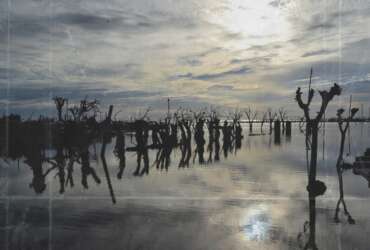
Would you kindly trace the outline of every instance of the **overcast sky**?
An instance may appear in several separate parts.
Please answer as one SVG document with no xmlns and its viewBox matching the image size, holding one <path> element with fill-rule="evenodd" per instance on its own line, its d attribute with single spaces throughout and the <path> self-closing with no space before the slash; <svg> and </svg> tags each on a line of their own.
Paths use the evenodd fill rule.
<svg viewBox="0 0 370 250">
<path fill-rule="evenodd" d="M 73 102 L 86 96 L 100 99 L 104 107 L 113 103 L 123 116 L 141 111 L 149 106 L 156 112 L 167 108 L 166 98 L 170 96 L 173 106 L 198 108 L 210 105 L 224 107 L 251 107 L 257 109 L 285 107 L 293 114 L 300 114 L 293 96 L 297 86 L 306 87 L 311 65 L 314 71 L 314 87 L 326 88 L 336 81 L 344 87 L 344 94 L 337 99 L 332 107 L 347 105 L 349 93 L 353 95 L 355 104 L 363 103 L 367 115 L 369 105 L 370 87 L 370 2 L 365 0 L 305 0 L 249 0 L 113 0 L 109 1 L 97 0 L 0 0 L 0 110 L 25 114 L 55 114 L 51 97 L 62 94 Z"/>
</svg>

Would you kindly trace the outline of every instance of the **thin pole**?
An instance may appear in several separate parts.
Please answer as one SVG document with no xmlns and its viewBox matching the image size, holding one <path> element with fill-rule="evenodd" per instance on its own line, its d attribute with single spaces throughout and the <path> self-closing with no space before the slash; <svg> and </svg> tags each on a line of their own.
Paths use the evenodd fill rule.
<svg viewBox="0 0 370 250">
<path fill-rule="evenodd" d="M 350 155 L 351 151 L 351 144 L 350 129 L 350 123 L 349 121 L 348 134 L 348 152 Z M 350 118 L 352 106 L 352 95 L 350 95 L 350 100 L 349 110 L 348 112 Z"/>
<path fill-rule="evenodd" d="M 168 110 L 167 117 L 170 118 L 170 98 L 168 98 L 167 102 L 168 106 L 167 104 L 168 107 Z"/>
<path fill-rule="evenodd" d="M 309 84 L 308 93 L 308 97 L 307 97 L 309 101 L 309 96 L 311 88 L 312 78 L 313 73 L 313 69 L 311 66 L 310 75 Z"/>
<path fill-rule="evenodd" d="M 325 160 L 325 145 L 326 129 L 326 112 L 324 113 L 323 126 L 323 147 L 322 151 L 323 155 L 323 160 Z"/>
</svg>

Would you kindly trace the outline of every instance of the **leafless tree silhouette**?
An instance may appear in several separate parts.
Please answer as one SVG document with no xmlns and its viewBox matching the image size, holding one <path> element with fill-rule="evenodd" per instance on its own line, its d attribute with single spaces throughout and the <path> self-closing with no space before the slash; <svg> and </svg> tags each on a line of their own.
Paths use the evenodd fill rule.
<svg viewBox="0 0 370 250">
<path fill-rule="evenodd" d="M 277 116 L 277 113 L 275 112 L 273 112 L 272 108 L 268 108 L 267 111 L 268 120 L 269 124 L 269 133 L 272 134 L 272 125 L 274 121 L 274 120 Z"/>
<path fill-rule="evenodd" d="M 62 97 L 56 96 L 53 99 L 54 103 L 55 103 L 58 115 L 58 120 L 61 121 L 62 121 L 62 111 L 64 106 L 67 101 L 67 99 Z"/>
<path fill-rule="evenodd" d="M 306 103 L 303 102 L 302 97 L 302 92 L 300 87 L 297 88 L 296 95 L 296 100 L 299 107 L 303 110 L 306 122 L 306 143 L 309 136 L 311 140 L 311 155 L 310 160 L 308 166 L 308 184 L 307 188 L 309 201 L 310 214 L 309 219 L 309 239 L 307 243 L 304 247 L 304 249 L 318 249 L 315 242 L 316 226 L 316 215 L 315 211 L 316 205 L 316 197 L 325 193 L 326 187 L 324 183 L 316 179 L 317 161 L 318 137 L 319 124 L 323 116 L 330 101 L 336 96 L 341 94 L 341 88 L 336 83 L 331 87 L 329 91 L 324 90 L 319 92 L 321 99 L 321 104 L 320 109 L 315 118 L 310 118 L 310 106 L 314 96 L 315 90 L 311 89 L 312 69 L 311 70 L 310 79 L 309 83 L 308 94 L 308 99 Z"/>
<path fill-rule="evenodd" d="M 91 101 L 88 100 L 86 96 L 85 99 L 81 100 L 79 104 L 80 105 L 74 105 L 73 107 L 69 108 L 69 111 L 72 115 L 75 121 L 81 121 L 81 119 L 86 118 L 87 114 L 91 111 L 93 112 L 93 118 L 97 117 L 96 116 L 96 114 L 99 110 L 99 101 L 95 99 Z"/>
<path fill-rule="evenodd" d="M 249 124 L 249 132 L 252 133 L 253 129 L 253 122 L 256 118 L 258 114 L 258 111 L 253 111 L 249 106 L 245 111 L 246 116 Z"/>
<path fill-rule="evenodd" d="M 338 215 L 340 210 L 340 204 L 342 203 L 345 215 L 347 215 L 347 219 L 350 224 L 355 224 L 355 220 L 352 217 L 347 208 L 346 204 L 344 200 L 343 181 L 343 177 L 342 175 L 344 170 L 343 165 L 343 159 L 344 147 L 347 131 L 349 127 L 350 123 L 350 122 L 358 111 L 360 109 L 356 108 L 352 108 L 349 113 L 347 118 L 343 118 L 344 109 L 340 108 L 342 109 L 338 109 L 337 114 L 338 124 L 341 135 L 340 149 L 336 165 L 337 172 L 338 176 L 339 192 L 339 198 L 337 203 L 334 217 L 334 221 L 338 223 L 339 219 Z"/>
<path fill-rule="evenodd" d="M 285 130 L 285 122 L 287 118 L 287 112 L 284 107 L 280 107 L 282 108 L 279 108 L 278 112 L 279 116 L 280 121 L 281 119 L 282 125 L 282 131 L 284 134 Z"/>
</svg>

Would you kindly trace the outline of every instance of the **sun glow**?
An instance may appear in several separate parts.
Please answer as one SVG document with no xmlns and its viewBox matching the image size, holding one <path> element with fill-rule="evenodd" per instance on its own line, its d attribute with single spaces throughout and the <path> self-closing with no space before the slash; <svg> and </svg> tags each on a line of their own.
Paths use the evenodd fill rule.
<svg viewBox="0 0 370 250">
<path fill-rule="evenodd" d="M 228 0 L 222 11 L 218 11 L 211 19 L 223 27 L 232 34 L 236 34 L 245 39 L 258 39 L 260 43 L 270 42 L 274 40 L 278 41 L 285 40 L 289 35 L 289 25 L 284 14 L 282 9 L 269 5 L 270 0 L 264 1 L 265 0 L 257 1 L 233 0 Z"/>
</svg>

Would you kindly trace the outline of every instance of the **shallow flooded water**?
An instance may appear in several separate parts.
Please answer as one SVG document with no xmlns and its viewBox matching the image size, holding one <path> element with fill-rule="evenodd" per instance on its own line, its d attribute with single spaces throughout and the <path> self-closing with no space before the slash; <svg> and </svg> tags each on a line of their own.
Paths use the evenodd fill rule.
<svg viewBox="0 0 370 250">
<path fill-rule="evenodd" d="M 42 174 L 29 167 L 25 158 L 17 160 L 0 159 L 0 198 L 1 249 L 302 249 L 315 243 L 319 249 L 368 249 L 370 228 L 370 188 L 365 176 L 355 175 L 351 169 L 343 172 L 344 196 L 348 211 L 354 221 L 349 220 L 341 207 L 338 221 L 333 220 L 339 196 L 339 189 L 336 162 L 338 157 L 340 135 L 337 125 L 328 123 L 321 129 L 319 139 L 317 178 L 326 184 L 327 189 L 324 195 L 316 198 L 314 204 L 310 206 L 306 187 L 308 182 L 305 138 L 297 126 L 293 127 L 292 135 L 289 139 L 283 135 L 279 144 L 274 141 L 274 136 L 270 134 L 250 136 L 245 126 L 241 149 L 223 152 L 221 144 L 220 156 L 215 158 L 214 151 L 210 153 L 205 146 L 204 163 L 195 152 L 195 144 L 191 150 L 192 154 L 188 164 L 183 164 L 183 151 L 175 147 L 163 161 L 157 161 L 161 156 L 158 149 L 149 149 L 147 157 L 149 164 L 142 163 L 139 167 L 136 152 L 125 152 L 125 167 L 120 166 L 120 160 L 114 152 L 115 137 L 107 147 L 104 160 L 99 155 L 101 144 L 90 145 L 87 157 L 89 168 L 83 168 L 78 159 L 63 178 L 59 168 L 52 168 L 52 163 L 44 162 Z M 349 139 L 344 147 L 347 161 L 363 154 L 370 145 L 370 126 L 366 124 L 352 124 Z M 45 177 L 45 185 L 40 192 L 35 192 L 35 178 Z M 125 141 L 128 147 L 135 145 L 128 134 Z M 45 151 L 51 158 L 56 154 L 55 149 Z M 314 236 L 309 228 L 315 225 Z M 68 185 L 61 187 L 61 181 Z"/>
</svg>

